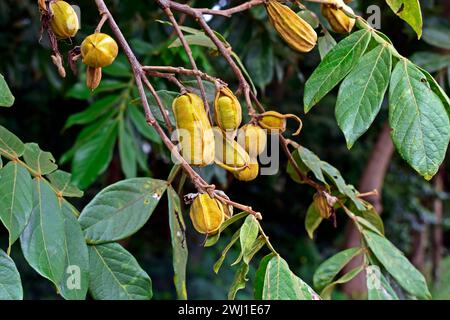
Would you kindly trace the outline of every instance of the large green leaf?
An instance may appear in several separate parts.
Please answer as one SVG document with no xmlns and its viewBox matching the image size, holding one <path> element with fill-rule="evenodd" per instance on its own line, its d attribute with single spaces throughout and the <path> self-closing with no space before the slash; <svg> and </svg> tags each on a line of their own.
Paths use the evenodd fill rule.
<svg viewBox="0 0 450 320">
<path fill-rule="evenodd" d="M 422 34 L 422 15 L 419 0 L 385 0 L 395 14 L 408 23 L 414 30 L 417 33 L 419 40 Z"/>
<path fill-rule="evenodd" d="M 366 280 L 368 292 L 368 300 L 397 300 L 399 299 L 397 295 L 391 286 L 386 278 L 381 272 L 379 267 L 371 265 L 371 266 L 366 267 Z"/>
<path fill-rule="evenodd" d="M 213 267 L 214 272 L 217 274 L 219 271 L 225 259 L 228 252 L 231 248 L 236 242 L 239 239 L 240 235 L 240 229 L 234 233 L 229 242 L 224 248 L 219 258 L 215 263 Z"/>
<path fill-rule="evenodd" d="M 331 296 L 332 292 L 336 286 L 336 285 L 346 283 L 350 281 L 357 276 L 360 272 L 364 270 L 364 266 L 358 266 L 331 283 L 326 286 L 321 292 L 321 297 L 326 300 L 332 299 L 331 298 Z"/>
<path fill-rule="evenodd" d="M 13 161 L 12 161 L 0 170 L 0 218 L 9 233 L 9 247 L 18 239 L 28 222 L 32 211 L 33 203 L 32 194 L 33 196 L 32 180 L 28 171 L 24 168 Z"/>
<path fill-rule="evenodd" d="M 441 23 L 433 24 L 428 27 L 426 23 L 423 31 L 423 40 L 429 44 L 441 48 L 446 49 L 450 49 L 450 25 L 447 19 L 446 23 Z"/>
<path fill-rule="evenodd" d="M 305 282 L 292 273 L 286 261 L 277 255 L 272 258 L 267 264 L 263 290 L 262 299 L 267 300 L 316 300 L 320 299 L 319 295 L 312 290 Z"/>
<path fill-rule="evenodd" d="M 249 270 L 249 266 L 247 263 L 243 262 L 240 266 L 238 270 L 236 271 L 234 279 L 232 283 L 231 284 L 228 295 L 228 299 L 230 300 L 234 300 L 237 292 L 238 291 L 245 288 L 246 284 L 248 280 L 246 276 L 247 276 Z"/>
<path fill-rule="evenodd" d="M 4 127 L 0 125 L 0 154 L 4 155 L 9 158 L 18 158 L 23 155 L 25 150 L 25 146 L 19 138 Z"/>
<path fill-rule="evenodd" d="M 318 156 L 312 152 L 308 149 L 300 146 L 298 149 L 298 153 L 304 165 L 312 171 L 317 179 L 322 182 L 326 184 L 327 184 L 323 175 L 321 167 L 321 162 Z"/>
<path fill-rule="evenodd" d="M 135 258 L 127 251 L 123 247 L 116 243 L 110 243 L 101 245 L 89 246 L 89 261 L 90 265 L 89 280 L 89 290 L 95 300 L 147 300 L 152 298 L 152 283 L 150 278 L 144 270 L 139 265 Z"/>
<path fill-rule="evenodd" d="M 75 216 L 80 215 L 68 202 L 64 201 L 60 203 L 62 216 L 64 220 L 65 242 L 65 255 L 66 259 L 65 264 L 65 272 L 60 285 L 60 293 L 65 299 L 72 300 L 84 300 L 88 291 L 89 271 L 89 257 L 88 250 L 81 227 Z"/>
<path fill-rule="evenodd" d="M 171 236 L 174 276 L 174 281 L 178 299 L 187 300 L 186 281 L 186 268 L 188 257 L 188 250 L 185 232 L 185 225 L 179 197 L 175 190 L 170 185 L 167 192 L 168 196 L 169 216 L 169 221 Z"/>
<path fill-rule="evenodd" d="M 252 247 L 258 235 L 258 230 L 259 232 L 258 225 L 259 225 L 256 219 L 253 215 L 248 215 L 240 229 L 240 241 L 242 254 L 245 262 L 248 264 Z"/>
<path fill-rule="evenodd" d="M 310 238 L 313 239 L 315 230 L 318 228 L 323 219 L 320 215 L 320 213 L 317 209 L 314 203 L 312 203 L 308 208 L 305 219 L 305 228 Z"/>
<path fill-rule="evenodd" d="M 48 177 L 53 188 L 63 197 L 83 197 L 83 192 L 71 183 L 72 178 L 71 174 L 61 170 L 57 170 L 46 176 Z"/>
<path fill-rule="evenodd" d="M 14 97 L 11 92 L 3 76 L 3 75 L 0 74 L 0 107 L 11 107 L 14 103 L 15 98 Z"/>
<path fill-rule="evenodd" d="M 148 178 L 134 178 L 121 181 L 107 187 L 98 193 L 94 198 L 83 210 L 79 218 L 87 242 L 93 244 L 115 241 L 125 238 L 131 235 L 141 228 L 149 218 L 166 189 L 167 185 L 166 181 Z"/>
<path fill-rule="evenodd" d="M 337 121 L 346 138 L 348 148 L 351 148 L 356 140 L 369 128 L 379 111 L 389 82 L 391 71 L 391 54 L 386 46 L 379 45 L 361 58 L 359 62 L 343 82 L 340 87 L 337 99 L 335 112 Z"/>
<path fill-rule="evenodd" d="M 274 253 L 270 253 L 262 258 L 260 262 L 255 276 L 253 288 L 254 288 L 254 298 L 257 300 L 262 300 L 263 289 L 264 287 L 264 282 L 267 266 L 270 260 L 275 256 Z"/>
<path fill-rule="evenodd" d="M 119 122 L 119 150 L 121 166 L 122 170 L 124 173 L 126 178 L 132 178 L 136 177 L 137 173 L 137 147 L 134 142 L 133 137 L 130 133 L 124 120 Z"/>
<path fill-rule="evenodd" d="M 161 143 L 161 139 L 160 137 L 154 128 L 148 124 L 145 118 L 145 116 L 136 106 L 132 105 L 130 105 L 127 109 L 127 111 L 134 125 L 141 135 L 153 142 L 157 143 Z"/>
<path fill-rule="evenodd" d="M 39 146 L 35 143 L 26 143 L 25 146 L 25 151 L 23 155 L 25 161 L 28 166 L 35 172 L 40 176 L 48 174 L 56 170 L 57 168 L 53 155 L 49 152 L 42 151 Z"/>
<path fill-rule="evenodd" d="M 261 89 L 264 89 L 267 84 L 272 80 L 274 72 L 274 55 L 272 46 L 272 42 L 268 41 L 269 36 L 257 36 L 252 42 L 248 44 L 248 50 L 244 61 L 248 71 L 255 84 Z"/>
<path fill-rule="evenodd" d="M 356 247 L 347 249 L 336 254 L 324 261 L 317 269 L 314 274 L 313 280 L 314 286 L 318 291 L 322 291 L 326 286 L 330 284 L 340 271 L 355 257 L 362 252 L 362 249 Z"/>
<path fill-rule="evenodd" d="M 416 52 L 410 57 L 411 61 L 425 69 L 429 72 L 435 72 L 445 68 L 450 65 L 450 55 L 446 54 L 439 53 L 433 52 L 425 52 Z"/>
<path fill-rule="evenodd" d="M 353 69 L 366 49 L 371 37 L 370 31 L 366 30 L 361 30 L 352 34 L 341 41 L 327 54 L 305 84 L 304 100 L 304 109 L 306 113 L 315 105 L 330 91 Z"/>
<path fill-rule="evenodd" d="M 79 146 L 75 153 L 72 163 L 73 182 L 80 187 L 84 189 L 93 183 L 98 176 L 106 170 L 112 157 L 114 146 L 116 141 L 118 125 L 118 121 L 113 121 L 100 129 L 98 133 L 89 140 Z"/>
<path fill-rule="evenodd" d="M 431 295 L 428 289 L 426 281 L 424 277 L 392 243 L 385 238 L 373 232 L 364 229 L 363 234 L 365 239 L 369 247 L 376 257 L 385 268 L 405 290 L 415 297 L 423 299 L 430 299 Z"/>
<path fill-rule="evenodd" d="M 389 96 L 390 103 L 389 108 L 389 120 L 392 131 L 392 139 L 401 156 L 418 172 L 428 180 L 432 178 L 437 171 L 445 156 L 450 137 L 450 126 L 449 119 L 444 106 L 439 97 L 432 91 L 425 75 L 407 60 L 403 59 L 398 62 L 392 74 Z"/>
<path fill-rule="evenodd" d="M 444 90 L 437 82 L 433 76 L 428 72 L 424 70 L 419 67 L 419 71 L 420 69 L 423 74 L 425 74 L 426 78 L 427 79 L 431 89 L 440 99 L 444 106 L 450 118 L 450 99 Z M 448 70 L 448 75 L 450 75 L 450 73 Z"/>
<path fill-rule="evenodd" d="M 0 250 L 0 300 L 23 300 L 23 294 L 22 285 L 19 273 L 13 261 L 4 251 Z"/>
<path fill-rule="evenodd" d="M 56 195 L 47 182 L 41 179 L 36 178 L 33 182 L 34 186 L 33 199 L 34 205 L 30 220 L 23 232 L 20 239 L 23 254 L 28 263 L 40 274 L 51 281 L 58 287 L 62 280 L 66 263 L 65 251 L 64 221 Z"/>
</svg>

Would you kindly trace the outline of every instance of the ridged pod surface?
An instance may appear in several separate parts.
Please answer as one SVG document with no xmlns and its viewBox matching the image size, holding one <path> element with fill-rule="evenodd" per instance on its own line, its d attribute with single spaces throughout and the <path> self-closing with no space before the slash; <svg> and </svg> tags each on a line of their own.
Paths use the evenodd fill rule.
<svg viewBox="0 0 450 320">
<path fill-rule="evenodd" d="M 172 106 L 173 111 L 176 122 L 178 137 L 181 149 L 181 155 L 189 164 L 199 166 L 205 166 L 214 162 L 215 152 L 215 148 L 214 135 L 202 100 L 197 94 L 187 93 L 174 99 Z"/>
<path fill-rule="evenodd" d="M 251 159 L 251 160 L 248 167 L 240 171 L 234 172 L 234 177 L 239 180 L 242 181 L 251 181 L 255 179 L 258 175 L 259 171 L 259 165 L 256 159 Z"/>
<path fill-rule="evenodd" d="M 355 19 L 351 18 L 345 14 L 342 10 L 336 9 L 331 5 L 325 4 L 321 4 L 321 13 L 328 21 L 333 30 L 337 33 L 341 33 L 343 34 L 351 32 L 355 24 Z M 336 1 L 336 5 L 345 9 L 345 11 L 349 12 L 353 14 L 354 13 L 351 7 L 347 6 L 343 1 Z"/>
<path fill-rule="evenodd" d="M 112 64 L 117 56 L 118 52 L 118 46 L 115 40 L 110 36 L 106 34 L 102 33 L 94 33 L 85 38 L 81 45 L 81 51 L 82 59 L 83 63 L 89 67 L 96 68 L 102 68 Z"/>
<path fill-rule="evenodd" d="M 213 130 L 214 134 L 215 146 L 215 163 L 221 167 L 231 172 L 243 170 L 248 167 L 250 161 L 250 157 L 243 147 L 237 143 L 237 142 L 226 137 L 223 133 L 218 127 L 214 127 Z"/>
<path fill-rule="evenodd" d="M 213 234 L 217 232 L 222 224 L 224 220 L 224 215 L 223 206 L 218 200 L 212 199 L 209 195 L 205 193 L 206 194 L 199 194 L 194 200 L 190 208 L 190 217 L 194 227 L 199 233 L 206 234 Z"/>
<path fill-rule="evenodd" d="M 239 129 L 237 139 L 238 143 L 242 146 L 251 157 L 255 157 L 261 154 L 264 150 L 266 146 L 267 142 L 267 136 L 265 130 L 259 126 L 251 123 L 243 126 Z"/>
<path fill-rule="evenodd" d="M 297 51 L 302 53 L 311 51 L 315 46 L 317 42 L 317 35 L 315 31 L 307 22 L 302 19 L 293 11 L 287 6 L 275 0 L 271 0 L 266 3 L 266 7 L 271 23 L 280 35 L 290 47 Z"/>
<path fill-rule="evenodd" d="M 75 36 L 79 29 L 79 20 L 77 15 L 75 11 L 72 6 L 68 3 L 64 1 L 58 1 L 50 3 L 50 8 L 52 15 L 50 26 L 57 38 L 61 39 L 65 39 L 70 38 Z"/>
<path fill-rule="evenodd" d="M 241 106 L 237 98 L 229 88 L 225 87 L 219 90 L 216 95 L 214 102 L 215 115 L 215 119 L 217 124 L 221 129 L 225 131 L 234 130 L 238 129 L 242 121 L 242 111 Z"/>
<path fill-rule="evenodd" d="M 258 122 L 261 127 L 268 130 L 271 133 L 282 133 L 286 131 L 286 126 L 287 118 L 292 118 L 298 121 L 299 125 L 298 130 L 292 135 L 298 135 L 302 128 L 302 123 L 301 119 L 297 116 L 293 114 L 282 114 L 278 112 L 274 111 L 267 111 L 259 116 Z"/>
<path fill-rule="evenodd" d="M 331 208 L 328 203 L 326 196 L 322 192 L 318 192 L 314 194 L 313 199 L 314 204 L 317 210 L 322 218 L 327 219 L 331 216 Z"/>
</svg>

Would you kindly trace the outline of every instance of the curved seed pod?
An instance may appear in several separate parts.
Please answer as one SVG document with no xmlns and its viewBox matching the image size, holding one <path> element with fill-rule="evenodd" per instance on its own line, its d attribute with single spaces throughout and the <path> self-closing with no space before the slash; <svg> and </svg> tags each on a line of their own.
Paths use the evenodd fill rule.
<svg viewBox="0 0 450 320">
<path fill-rule="evenodd" d="M 327 219 L 331 216 L 332 211 L 330 206 L 324 193 L 320 191 L 316 193 L 315 193 L 313 197 L 313 201 L 316 208 L 322 218 Z"/>
<path fill-rule="evenodd" d="M 199 96 L 191 93 L 187 93 L 174 99 L 172 106 L 173 111 L 176 122 L 178 138 L 181 149 L 181 154 L 186 161 L 191 165 L 204 166 L 210 164 L 214 161 L 215 149 L 214 135 L 202 100 Z"/>
<path fill-rule="evenodd" d="M 91 90 L 95 90 L 99 85 L 101 81 L 102 75 L 102 68 L 97 68 L 87 67 L 86 80 L 87 87 L 91 89 Z"/>
<path fill-rule="evenodd" d="M 51 28 L 58 39 L 65 39 L 70 38 L 75 36 L 79 29 L 79 20 L 77 15 L 75 11 L 71 5 L 64 1 L 50 2 L 50 8 L 52 15 L 50 23 Z M 42 5 L 40 2 L 40 6 Z"/>
<path fill-rule="evenodd" d="M 116 42 L 113 38 L 106 34 L 102 33 L 95 33 L 85 38 L 81 45 L 81 50 L 82 60 L 84 64 L 90 67 L 97 68 L 102 68 L 112 64 L 117 56 L 118 52 L 118 46 Z"/>
<path fill-rule="evenodd" d="M 299 125 L 298 130 L 292 135 L 298 135 L 302 128 L 302 123 L 301 119 L 297 116 L 293 114 L 282 114 L 278 112 L 274 111 L 267 111 L 259 116 L 258 122 L 261 127 L 266 129 L 270 132 L 274 131 L 282 133 L 286 130 L 286 118 L 292 118 L 298 121 Z"/>
<path fill-rule="evenodd" d="M 212 198 L 207 194 L 199 194 L 194 200 L 191 206 L 190 211 L 190 217 L 194 227 L 199 233 L 206 234 L 213 234 L 217 232 L 222 224 L 224 220 L 224 213 L 222 204 L 218 201 Z"/>
<path fill-rule="evenodd" d="M 244 148 L 251 157 L 255 157 L 262 153 L 266 147 L 267 141 L 267 136 L 265 131 L 260 126 L 253 124 L 246 124 L 238 130 L 238 135 L 237 140 L 240 145 Z"/>
<path fill-rule="evenodd" d="M 256 159 L 251 159 L 251 162 L 250 162 L 248 167 L 240 171 L 236 172 L 234 172 L 234 177 L 242 181 L 251 181 L 255 179 L 258 175 L 259 171 L 259 165 Z"/>
<path fill-rule="evenodd" d="M 246 151 L 237 142 L 226 137 L 223 133 L 218 127 L 214 127 L 213 130 L 214 134 L 215 148 L 215 163 L 221 167 L 231 172 L 239 171 L 247 168 L 250 162 L 250 157 Z"/>
<path fill-rule="evenodd" d="M 337 33 L 343 33 L 341 34 L 350 33 L 355 24 L 355 19 L 348 17 L 344 11 L 337 9 L 332 5 L 326 4 L 321 4 L 321 13 L 328 21 L 333 30 Z M 341 0 L 336 0 L 336 5 L 339 7 L 343 7 L 347 12 L 354 13 L 352 9 L 348 6 Z"/>
<path fill-rule="evenodd" d="M 215 97 L 214 103 L 215 113 L 215 119 L 217 124 L 221 129 L 225 131 L 238 129 L 241 123 L 242 119 L 242 111 L 241 106 L 237 98 L 229 88 L 225 87 L 220 89 L 217 93 Z"/>
<path fill-rule="evenodd" d="M 309 52 L 314 48 L 317 42 L 317 35 L 313 28 L 308 23 L 302 19 L 293 11 L 287 6 L 282 4 L 275 0 L 270 0 L 266 3 L 266 7 L 271 23 L 280 35 L 290 47 L 299 52 Z"/>
</svg>

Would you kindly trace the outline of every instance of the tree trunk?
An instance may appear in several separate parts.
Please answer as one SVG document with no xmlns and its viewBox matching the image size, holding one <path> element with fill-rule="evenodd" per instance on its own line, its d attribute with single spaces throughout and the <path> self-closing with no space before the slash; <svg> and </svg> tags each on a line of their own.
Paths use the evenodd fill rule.
<svg viewBox="0 0 450 320">
<path fill-rule="evenodd" d="M 394 149 L 390 134 L 390 129 L 388 123 L 385 123 L 379 135 L 359 184 L 359 190 L 361 193 L 373 191 L 375 188 L 378 192 L 378 196 L 370 196 L 365 199 L 372 204 L 380 215 L 383 208 L 381 198 L 382 188 L 384 180 Z M 343 285 L 343 290 L 348 296 L 356 298 L 364 296 L 367 292 L 365 272 L 362 272 L 351 281 Z M 352 222 L 348 222 L 346 229 L 346 235 L 345 248 L 360 246 L 360 234 L 354 226 Z M 344 269 L 345 273 L 356 267 L 362 264 L 363 255 L 355 257 Z"/>
<path fill-rule="evenodd" d="M 443 242 L 443 231 L 442 227 L 443 213 L 443 201 L 439 198 L 435 198 L 433 201 L 433 210 L 435 214 L 435 224 L 432 231 L 432 246 L 433 250 L 432 255 L 432 277 L 434 283 L 438 283 L 440 279 L 441 259 L 442 261 L 444 247 Z M 444 183 L 445 173 L 444 166 L 441 166 L 440 170 L 434 180 L 434 187 L 437 192 L 442 192 L 444 189 Z"/>
</svg>

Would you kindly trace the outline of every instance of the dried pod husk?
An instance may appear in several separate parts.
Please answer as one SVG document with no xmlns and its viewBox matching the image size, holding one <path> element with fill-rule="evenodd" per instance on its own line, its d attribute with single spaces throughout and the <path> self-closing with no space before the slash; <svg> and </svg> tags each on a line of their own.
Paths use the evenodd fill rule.
<svg viewBox="0 0 450 320">
<path fill-rule="evenodd" d="M 238 143 L 242 146 L 251 157 L 255 157 L 261 154 L 264 150 L 266 146 L 267 142 L 267 136 L 265 130 L 259 126 L 255 124 L 249 124 L 245 125 L 238 130 L 238 134 L 237 139 Z"/>
<path fill-rule="evenodd" d="M 218 231 L 224 220 L 224 215 L 223 206 L 218 200 L 211 198 L 208 194 L 199 194 L 194 200 L 190 208 L 190 217 L 194 227 L 199 233 L 210 235 L 215 233 Z"/>
<path fill-rule="evenodd" d="M 210 164 L 214 161 L 215 153 L 215 148 L 214 135 L 202 100 L 198 95 L 190 93 L 186 93 L 174 99 L 172 106 L 177 128 L 178 139 L 180 146 L 181 155 L 189 164 L 197 166 L 205 166 Z"/>
<path fill-rule="evenodd" d="M 267 111 L 259 116 L 258 123 L 262 128 L 267 129 L 271 133 L 281 133 L 285 132 L 286 128 L 286 123 L 288 118 L 292 118 L 298 121 L 299 125 L 298 130 L 292 135 L 298 135 L 302 128 L 302 123 L 301 119 L 297 116 L 293 114 L 282 114 L 278 112 L 274 111 Z"/>
<path fill-rule="evenodd" d="M 242 121 L 242 111 L 241 106 L 238 100 L 231 90 L 226 87 L 222 87 L 217 93 L 214 100 L 215 118 L 217 124 L 222 130 L 227 131 L 232 131 L 238 129 Z"/>
<path fill-rule="evenodd" d="M 85 38 L 81 45 L 81 50 L 82 60 L 84 64 L 90 67 L 96 68 L 100 68 L 105 67 L 113 63 L 118 54 L 118 46 L 115 40 L 110 36 L 106 34 L 102 33 L 94 33 Z"/>
<path fill-rule="evenodd" d="M 80 26 L 78 16 L 72 6 L 68 2 L 63 1 L 50 2 L 50 9 L 52 16 L 50 21 L 50 25 L 53 32 L 58 39 L 65 39 L 70 38 L 75 36 L 78 31 Z M 42 6 L 41 1 L 38 5 Z"/>
<path fill-rule="evenodd" d="M 250 157 L 243 147 L 235 141 L 230 139 L 224 135 L 222 131 L 218 127 L 214 127 L 213 130 L 214 134 L 215 148 L 215 163 L 221 167 L 231 172 L 235 172 L 243 170 L 249 166 L 250 161 Z"/>
<path fill-rule="evenodd" d="M 321 191 L 318 192 L 313 195 L 313 199 L 314 205 L 322 218 L 327 219 L 331 216 L 332 212 L 332 208 L 329 206 L 326 195 Z"/>
<path fill-rule="evenodd" d="M 222 207 L 224 214 L 224 219 L 226 220 L 232 217 L 233 215 L 234 210 L 232 205 L 229 205 L 218 201 L 222 206 Z M 216 193 L 225 198 L 229 200 L 230 200 L 229 198 L 223 191 L 219 190 L 215 190 L 215 194 Z"/>
<path fill-rule="evenodd" d="M 314 48 L 317 42 L 317 35 L 314 29 L 287 6 L 275 0 L 270 0 L 266 3 L 266 7 L 271 23 L 280 35 L 290 47 L 299 52 L 309 52 Z"/>
<path fill-rule="evenodd" d="M 340 8 L 344 8 L 344 10 L 353 14 L 354 13 L 351 7 L 348 6 L 342 1 L 337 0 L 335 6 L 328 4 L 321 4 L 321 12 L 323 16 L 327 19 L 334 32 L 343 34 L 350 33 L 353 28 L 355 24 L 355 19 L 348 17 L 345 12 L 340 9 L 336 9 L 336 6 Z"/>
<path fill-rule="evenodd" d="M 99 85 L 101 81 L 102 75 L 102 68 L 99 68 L 87 67 L 86 79 L 86 83 L 87 87 L 91 89 L 91 90 L 95 90 Z"/>
<path fill-rule="evenodd" d="M 242 181 L 251 181 L 255 179 L 258 175 L 259 171 L 259 165 L 256 159 L 252 158 L 254 159 L 251 159 L 248 167 L 240 171 L 234 172 L 234 177 L 239 180 Z"/>
</svg>

